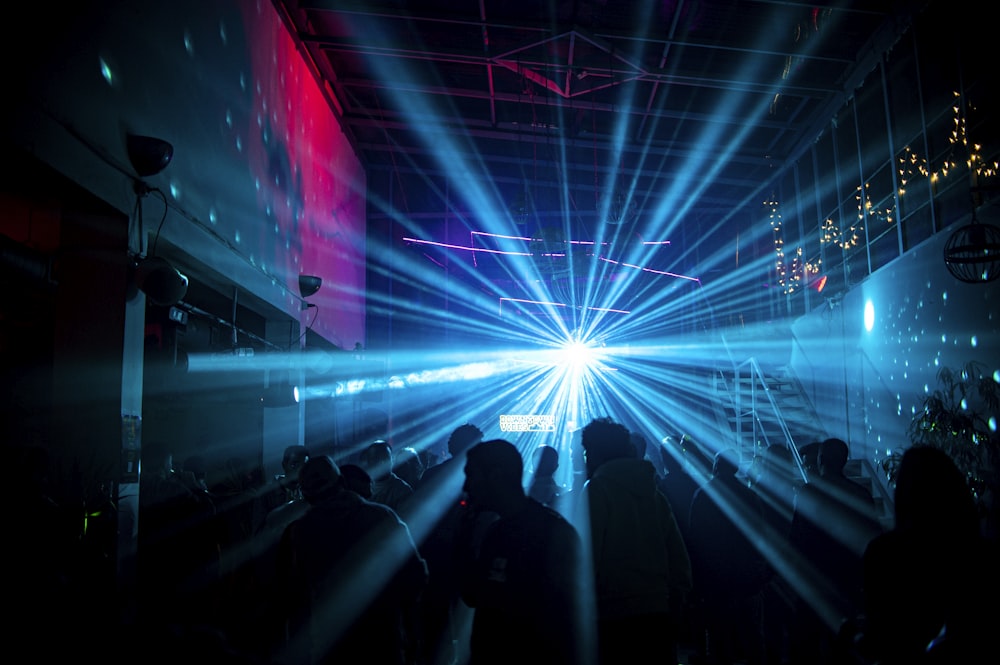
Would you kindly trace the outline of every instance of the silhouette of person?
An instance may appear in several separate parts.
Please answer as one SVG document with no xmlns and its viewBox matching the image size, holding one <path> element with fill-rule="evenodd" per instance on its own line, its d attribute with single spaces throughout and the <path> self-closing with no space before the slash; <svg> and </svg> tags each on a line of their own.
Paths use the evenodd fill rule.
<svg viewBox="0 0 1000 665">
<path fill-rule="evenodd" d="M 702 645 L 704 662 L 716 665 L 730 665 L 738 661 L 753 665 L 763 663 L 762 591 L 772 571 L 753 541 L 760 535 L 764 517 L 759 497 L 738 474 L 739 462 L 738 453 L 730 448 L 719 452 L 715 457 L 712 478 L 694 493 L 690 507 L 687 544 L 693 567 L 694 591 L 698 604 L 700 625 L 704 630 L 706 638 Z"/>
<path fill-rule="evenodd" d="M 392 450 L 385 440 L 377 440 L 362 450 L 360 458 L 361 464 L 372 478 L 373 483 L 372 500 L 388 506 L 397 512 L 401 510 L 402 504 L 413 494 L 413 488 L 392 471 L 393 461 Z"/>
<path fill-rule="evenodd" d="M 776 573 L 788 569 L 786 562 L 794 559 L 789 539 L 796 494 L 804 480 L 795 462 L 792 451 L 788 446 L 773 444 L 763 450 L 755 463 L 755 474 L 751 488 L 761 499 L 764 517 L 764 540 L 774 550 L 770 562 Z M 795 591 L 782 574 L 773 574 L 763 590 L 763 625 L 765 645 L 764 661 L 770 665 L 779 665 L 787 660 L 795 603 Z"/>
<path fill-rule="evenodd" d="M 460 557 L 462 598 L 474 611 L 470 651 L 470 665 L 507 665 L 515 662 L 530 665 L 575 665 L 579 663 L 581 597 L 580 593 L 582 545 L 575 529 L 562 515 L 526 495 L 522 486 L 523 460 L 517 448 L 507 440 L 492 440 L 476 444 L 467 453 L 464 488 L 467 500 L 458 534 Z"/>
<path fill-rule="evenodd" d="M 370 475 L 362 466 L 348 463 L 339 466 L 345 488 L 355 492 L 366 499 L 372 500 L 374 489 L 373 481 Z"/>
<path fill-rule="evenodd" d="M 479 427 L 468 422 L 455 428 L 448 437 L 447 446 L 450 457 L 426 469 L 408 507 L 408 513 L 416 512 L 420 516 L 410 520 L 419 531 L 414 534 L 428 567 L 430 580 L 421 602 L 423 660 L 430 665 L 453 663 L 465 660 L 459 653 L 468 649 L 462 634 L 470 617 L 469 608 L 462 603 L 454 561 L 455 533 L 462 510 L 465 452 L 483 439 L 483 433 Z"/>
<path fill-rule="evenodd" d="M 406 524 L 389 507 L 370 501 L 344 488 L 338 466 L 328 456 L 315 456 L 308 460 L 300 472 L 301 489 L 310 509 L 286 528 L 279 545 L 278 569 L 287 640 L 276 656 L 276 662 L 324 664 L 369 662 L 390 665 L 403 665 L 412 659 L 411 635 L 407 634 L 408 613 L 412 611 L 427 581 L 427 570 Z"/>
<path fill-rule="evenodd" d="M 192 622 L 215 622 L 217 610 L 221 536 L 214 506 L 205 493 L 193 491 L 174 469 L 172 451 L 165 442 L 153 441 L 143 447 L 140 480 L 137 568 L 141 621 L 184 624 Z"/>
<path fill-rule="evenodd" d="M 860 648 L 867 658 L 882 665 L 961 663 L 965 664 L 996 663 L 996 630 L 1000 622 L 997 601 L 1000 596 L 1000 574 L 997 569 L 998 555 L 996 544 L 984 538 L 980 533 L 979 517 L 970 488 L 952 459 L 942 450 L 929 446 L 911 446 L 902 454 L 894 491 L 894 526 L 872 539 L 864 553 L 864 610 Z"/>
<path fill-rule="evenodd" d="M 210 494 L 207 482 L 207 463 L 203 455 L 194 454 L 185 458 L 181 468 L 185 473 L 188 482 L 192 483 L 194 490 L 205 492 Z"/>
<path fill-rule="evenodd" d="M 807 478 L 811 479 L 818 475 L 818 455 L 821 445 L 821 441 L 812 441 L 800 447 L 799 452 L 803 467 L 807 475 Z"/>
<path fill-rule="evenodd" d="M 283 473 L 275 476 L 274 480 L 261 490 L 261 497 L 258 502 L 259 512 L 257 519 L 257 530 L 263 528 L 267 516 L 271 511 L 288 503 L 302 498 L 299 486 L 298 474 L 301 468 L 309 458 L 309 451 L 303 446 L 295 444 L 286 447 L 283 452 L 281 465 Z"/>
<path fill-rule="evenodd" d="M 559 465 L 559 453 L 555 447 L 548 445 L 539 445 L 532 454 L 533 464 L 533 474 L 529 480 L 528 495 L 532 498 L 549 507 L 557 508 L 557 502 L 567 490 L 556 481 L 555 475 Z"/>
<path fill-rule="evenodd" d="M 695 493 L 708 478 L 711 471 L 711 465 L 694 442 L 682 434 L 680 437 L 666 436 L 662 441 L 657 451 L 661 461 L 661 465 L 665 472 L 658 481 L 657 487 L 668 500 L 676 516 L 679 527 L 686 544 L 688 540 L 689 515 L 690 505 Z"/>
<path fill-rule="evenodd" d="M 7 511 L 5 527 L 8 534 L 4 549 L 3 601 L 7 608 L 4 621 L 4 646 L 8 653 L 31 653 L 30 659 L 39 662 L 63 662 L 78 657 L 79 641 L 72 645 L 65 643 L 75 634 L 80 641 L 89 638 L 83 626 L 88 618 L 80 614 L 84 599 L 80 597 L 77 582 L 82 522 L 72 520 L 74 513 L 55 500 L 49 491 L 49 475 L 53 465 L 49 451 L 37 443 L 5 445 L 9 474 L 1 486 Z M 92 611 L 97 605 L 88 600 L 87 605 Z"/>
<path fill-rule="evenodd" d="M 802 557 L 812 589 L 797 592 L 795 618 L 790 648 L 794 663 L 842 662 L 851 656 L 844 650 L 849 647 L 840 637 L 846 621 L 851 622 L 860 614 L 862 602 L 862 555 L 869 542 L 882 530 L 875 514 L 874 502 L 870 492 L 843 474 L 848 457 L 848 445 L 840 439 L 830 438 L 819 443 L 816 459 L 816 473 L 797 493 L 790 531 L 790 544 Z"/>
<path fill-rule="evenodd" d="M 281 610 L 275 601 L 284 591 L 277 577 L 278 567 L 278 547 L 287 526 L 307 512 L 309 505 L 301 492 L 300 471 L 311 457 L 308 450 L 300 445 L 292 445 L 285 448 L 282 459 L 282 472 L 263 489 L 258 505 L 264 512 L 263 517 L 258 517 L 257 532 L 253 540 L 255 584 L 258 591 L 257 608 L 261 628 L 258 632 L 266 644 L 272 645 L 281 640 L 280 627 L 280 617 L 275 614 Z"/>
<path fill-rule="evenodd" d="M 411 446 L 407 446 L 400 449 L 394 457 L 394 464 L 393 471 L 412 488 L 415 489 L 419 483 L 425 469 L 424 462 L 417 450 Z"/>
<path fill-rule="evenodd" d="M 656 489 L 655 469 L 648 460 L 638 459 L 627 428 L 607 417 L 593 419 L 583 428 L 581 439 L 588 478 L 584 486 L 586 515 L 579 517 L 580 533 L 589 533 L 597 617 L 597 641 L 599 661 L 602 665 L 645 660 L 652 653 L 661 653 L 665 662 L 676 662 L 678 615 L 686 603 L 692 584 L 691 562 L 674 513 L 666 497 Z"/>
<path fill-rule="evenodd" d="M 254 521 L 258 511 L 256 504 L 260 487 L 259 476 L 245 459 L 231 456 L 224 464 L 222 477 L 212 487 L 211 493 L 222 525 L 221 561 L 224 589 L 224 605 L 220 610 L 220 626 L 240 648 L 253 650 L 259 645 L 260 634 L 256 629 L 261 607 L 259 582 L 253 554 L 255 550 L 254 538 L 258 535 Z"/>
</svg>

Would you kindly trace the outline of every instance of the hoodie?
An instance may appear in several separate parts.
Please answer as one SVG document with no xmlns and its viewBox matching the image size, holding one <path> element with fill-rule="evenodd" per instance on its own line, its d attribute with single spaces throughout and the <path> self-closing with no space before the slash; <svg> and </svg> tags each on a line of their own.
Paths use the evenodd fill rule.
<svg viewBox="0 0 1000 665">
<path fill-rule="evenodd" d="M 669 501 L 657 490 L 655 469 L 648 460 L 622 458 L 608 461 L 600 466 L 586 484 L 598 614 L 599 619 L 618 619 L 653 613 L 667 613 L 681 605 L 692 586 L 691 561 Z"/>
</svg>

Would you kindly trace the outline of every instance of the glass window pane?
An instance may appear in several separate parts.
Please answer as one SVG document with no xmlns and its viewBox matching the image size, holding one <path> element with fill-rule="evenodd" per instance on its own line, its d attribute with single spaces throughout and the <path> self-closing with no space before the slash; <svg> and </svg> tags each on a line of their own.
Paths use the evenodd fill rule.
<svg viewBox="0 0 1000 665">
<path fill-rule="evenodd" d="M 894 146 L 898 151 L 911 143 L 922 152 L 922 144 L 914 141 L 914 137 L 922 137 L 922 128 L 921 98 L 912 33 L 908 33 L 888 55 L 886 66 L 887 72 L 886 87 L 891 118 L 891 128 Z"/>
<path fill-rule="evenodd" d="M 820 210 L 827 211 L 833 210 L 837 206 L 838 195 L 836 183 L 835 171 L 836 165 L 834 158 L 833 130 L 830 130 L 821 135 L 814 145 L 814 150 L 817 176 L 816 187 L 816 193 L 820 202 Z"/>
<path fill-rule="evenodd" d="M 924 206 L 915 210 L 903 219 L 902 223 L 903 241 L 904 252 L 911 249 L 931 236 L 934 232 L 931 214 L 931 207 L 928 201 Z"/>
<path fill-rule="evenodd" d="M 856 95 L 859 141 L 861 148 L 861 162 L 862 174 L 866 178 L 889 160 L 890 156 L 884 97 L 882 83 L 881 68 L 876 68 L 866 79 L 863 85 Z"/>
</svg>

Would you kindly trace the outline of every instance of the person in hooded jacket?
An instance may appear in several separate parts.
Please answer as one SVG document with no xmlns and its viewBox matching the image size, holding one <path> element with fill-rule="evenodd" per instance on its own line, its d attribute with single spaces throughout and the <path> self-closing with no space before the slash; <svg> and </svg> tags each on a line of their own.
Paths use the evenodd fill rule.
<svg viewBox="0 0 1000 665">
<path fill-rule="evenodd" d="M 673 510 L 665 496 L 657 489 L 655 467 L 647 460 L 638 458 L 627 427 L 608 417 L 592 419 L 581 432 L 587 477 L 584 487 L 586 516 L 577 516 L 581 532 L 590 534 L 597 626 L 597 648 L 601 665 L 612 663 L 677 662 L 677 636 L 688 594 L 693 586 L 691 561 Z"/>
</svg>

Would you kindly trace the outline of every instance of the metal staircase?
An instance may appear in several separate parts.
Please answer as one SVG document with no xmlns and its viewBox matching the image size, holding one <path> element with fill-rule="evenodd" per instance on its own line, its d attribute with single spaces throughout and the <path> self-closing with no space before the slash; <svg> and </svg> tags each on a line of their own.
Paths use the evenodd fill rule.
<svg viewBox="0 0 1000 665">
<path fill-rule="evenodd" d="M 772 445 L 786 446 L 790 449 L 804 481 L 806 477 L 798 450 L 805 444 L 826 438 L 826 434 L 796 378 L 783 366 L 765 370 L 755 358 L 750 358 L 727 369 L 717 369 L 713 376 L 713 391 L 717 396 L 715 414 L 722 432 L 732 432 L 732 439 L 740 454 L 741 467 L 747 468 L 761 451 Z"/>
<path fill-rule="evenodd" d="M 715 413 L 721 432 L 730 432 L 740 455 L 741 469 L 747 472 L 761 451 L 772 445 L 787 446 L 791 452 L 803 482 L 809 482 L 799 450 L 807 443 L 823 440 L 829 436 L 793 373 L 786 366 L 764 367 L 752 357 L 727 369 L 718 368 L 713 375 Z M 892 505 L 889 495 L 873 475 L 877 472 L 868 461 L 863 459 L 851 459 L 845 467 L 845 474 L 872 491 L 879 519 L 887 529 L 892 524 Z"/>
</svg>

